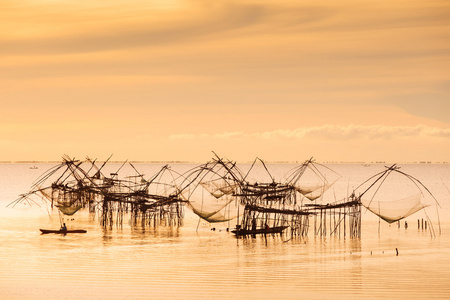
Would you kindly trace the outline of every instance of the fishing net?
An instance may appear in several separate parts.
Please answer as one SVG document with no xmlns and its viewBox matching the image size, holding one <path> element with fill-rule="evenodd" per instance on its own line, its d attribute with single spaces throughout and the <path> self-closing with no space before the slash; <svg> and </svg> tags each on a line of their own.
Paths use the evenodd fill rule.
<svg viewBox="0 0 450 300">
<path fill-rule="evenodd" d="M 298 192 L 311 201 L 318 199 L 337 181 L 342 177 L 340 175 L 329 168 L 323 165 L 315 163 L 311 160 L 310 160 L 291 170 L 286 177 L 286 182 L 294 186 Z"/>
<path fill-rule="evenodd" d="M 178 188 L 177 190 L 176 179 L 180 177 L 176 172 L 170 169 L 168 165 L 164 165 L 155 175 L 153 175 L 150 179 L 146 180 L 143 178 L 141 178 L 140 182 L 137 186 L 139 189 L 150 195 L 156 195 L 165 196 L 174 195 L 178 194 Z"/>
<path fill-rule="evenodd" d="M 188 207 L 190 207 L 194 213 L 203 219 L 209 222 L 222 222 L 234 219 L 238 216 L 237 212 L 238 210 L 237 205 L 235 202 L 236 198 L 232 196 L 227 195 L 217 198 L 210 194 L 206 193 L 201 197 L 195 196 L 190 199 L 187 203 Z M 244 209 L 241 209 L 242 214 Z"/>
<path fill-rule="evenodd" d="M 331 183 L 327 182 L 324 182 L 320 183 L 303 183 L 299 184 L 299 183 L 295 185 L 296 190 L 308 199 L 312 201 L 317 199 L 321 197 L 329 187 L 330 187 L 335 183 L 333 182 Z"/>
<path fill-rule="evenodd" d="M 70 215 L 68 216 L 74 215 L 77 211 L 81 209 L 83 207 L 80 205 L 73 206 L 55 205 L 59 210 L 59 211 L 65 215 Z"/>
<path fill-rule="evenodd" d="M 237 199 L 235 195 L 239 193 L 239 182 L 241 174 L 235 163 L 218 159 L 199 166 L 183 174 L 185 180 L 180 185 L 180 196 L 186 201 L 186 205 L 196 214 L 201 218 L 209 222 L 224 222 L 236 218 L 238 215 L 237 211 L 240 207 L 237 203 Z"/>
<path fill-rule="evenodd" d="M 235 219 L 240 215 L 244 214 L 244 209 L 242 206 L 239 211 L 239 209 L 236 204 L 231 202 L 220 209 L 215 211 L 215 208 L 209 205 L 205 207 L 198 207 L 195 203 L 189 202 L 189 206 L 196 215 L 207 221 L 211 223 L 216 223 L 229 221 Z"/>
<path fill-rule="evenodd" d="M 407 217 L 433 204 L 438 204 L 435 198 L 425 186 L 418 180 L 412 176 L 400 170 L 400 167 L 394 164 L 370 178 L 357 187 L 354 194 L 358 196 L 363 206 L 376 215 L 387 222 L 392 223 Z"/>
<path fill-rule="evenodd" d="M 424 208 L 427 205 L 422 204 L 421 200 L 423 195 L 421 193 L 397 200 L 385 201 L 379 201 L 367 199 L 361 199 L 362 205 L 388 223 L 392 223 L 407 217 Z"/>
<path fill-rule="evenodd" d="M 230 195 L 234 193 L 237 187 L 237 183 L 230 183 L 226 180 L 222 178 L 219 178 L 214 180 L 201 182 L 201 186 L 207 190 L 210 194 L 217 198 L 219 198 L 225 195 Z"/>
</svg>

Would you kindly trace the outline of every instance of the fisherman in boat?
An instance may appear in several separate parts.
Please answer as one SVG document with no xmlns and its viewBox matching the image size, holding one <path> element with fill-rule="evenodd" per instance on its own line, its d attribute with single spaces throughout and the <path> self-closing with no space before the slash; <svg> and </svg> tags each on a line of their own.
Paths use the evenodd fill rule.
<svg viewBox="0 0 450 300">
<path fill-rule="evenodd" d="M 252 220 L 252 231 L 256 231 L 257 223 L 255 216 Z"/>
<path fill-rule="evenodd" d="M 60 229 L 60 231 L 67 231 L 67 228 L 65 223 L 64 222 Z"/>
</svg>

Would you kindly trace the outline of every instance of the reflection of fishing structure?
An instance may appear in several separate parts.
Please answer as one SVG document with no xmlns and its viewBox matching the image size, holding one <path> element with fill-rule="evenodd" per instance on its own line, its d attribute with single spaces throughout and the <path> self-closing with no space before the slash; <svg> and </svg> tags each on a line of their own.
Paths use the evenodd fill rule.
<svg viewBox="0 0 450 300">
<path fill-rule="evenodd" d="M 111 226 L 115 223 L 122 226 L 124 214 L 131 213 L 131 221 L 133 225 L 139 224 L 156 226 L 160 224 L 177 226 L 182 224 L 183 211 L 182 200 L 178 197 L 179 193 L 176 187 L 172 182 L 175 178 L 169 167 L 165 166 L 150 179 L 145 180 L 143 175 L 139 173 L 131 163 L 129 164 L 137 174 L 120 180 L 118 173 L 126 163 L 108 177 L 102 174 L 102 170 L 109 159 L 99 167 L 95 162 L 89 159 L 83 162 L 75 160 L 65 155 L 62 163 L 52 168 L 42 175 L 32 187 L 31 191 L 23 195 L 11 204 L 15 205 L 22 201 L 35 202 L 31 196 L 38 195 L 50 202 L 52 207 L 57 207 L 61 214 L 68 216 L 72 215 L 82 208 L 89 208 L 90 213 L 97 214 L 102 226 Z M 53 178 L 57 178 L 48 186 L 43 185 Z"/>
</svg>

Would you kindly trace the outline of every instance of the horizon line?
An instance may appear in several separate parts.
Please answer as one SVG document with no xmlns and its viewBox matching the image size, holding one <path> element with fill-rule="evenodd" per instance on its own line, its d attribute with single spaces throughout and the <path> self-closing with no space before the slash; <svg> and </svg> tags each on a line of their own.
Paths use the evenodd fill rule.
<svg viewBox="0 0 450 300">
<path fill-rule="evenodd" d="M 450 164 L 450 161 L 435 161 L 435 162 L 427 160 L 419 161 L 403 162 L 377 161 L 344 161 L 329 160 L 325 161 L 316 161 L 317 163 L 322 164 L 394 164 L 392 163 L 399 164 Z M 172 160 L 150 161 L 138 160 L 127 160 L 123 161 L 106 161 L 112 163 L 121 163 L 128 162 L 132 163 L 159 164 L 169 163 L 176 164 L 192 164 L 203 163 L 205 162 L 194 161 Z M 32 164 L 61 163 L 61 161 L 53 160 L 45 161 L 47 160 L 16 160 L 8 161 L 0 161 L 0 164 Z M 264 161 L 264 163 L 275 164 L 301 164 L 301 161 L 295 160 L 297 161 Z M 254 161 L 235 161 L 236 163 L 245 164 L 250 164 Z M 102 163 L 107 162 L 98 160 L 97 163 Z"/>
</svg>

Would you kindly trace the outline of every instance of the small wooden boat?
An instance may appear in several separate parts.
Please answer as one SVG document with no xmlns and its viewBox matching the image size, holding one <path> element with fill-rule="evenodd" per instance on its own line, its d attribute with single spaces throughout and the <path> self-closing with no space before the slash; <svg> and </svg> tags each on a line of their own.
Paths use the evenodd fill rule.
<svg viewBox="0 0 450 300">
<path fill-rule="evenodd" d="M 237 229 L 230 231 L 233 233 L 237 236 L 251 235 L 262 234 L 283 233 L 281 232 L 289 226 L 277 226 L 279 227 L 275 227 L 256 229 L 253 230 L 249 229 L 250 230 L 242 229 Z"/>
<path fill-rule="evenodd" d="M 88 231 L 80 229 L 72 230 L 54 230 L 40 229 L 41 233 L 44 234 L 54 233 L 57 234 L 77 233 L 85 233 Z"/>
</svg>

